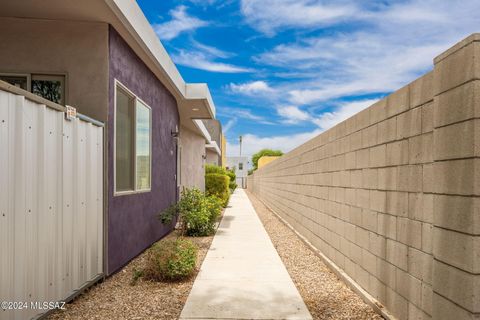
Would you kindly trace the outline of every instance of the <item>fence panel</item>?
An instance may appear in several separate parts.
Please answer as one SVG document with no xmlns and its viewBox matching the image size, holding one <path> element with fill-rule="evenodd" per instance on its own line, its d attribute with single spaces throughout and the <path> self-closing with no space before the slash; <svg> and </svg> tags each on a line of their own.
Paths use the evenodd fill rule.
<svg viewBox="0 0 480 320">
<path fill-rule="evenodd" d="M 47 311 L 41 304 L 64 300 L 89 283 L 103 274 L 103 127 L 78 119 L 71 121 L 65 120 L 64 113 L 7 91 L 0 90 L 0 297 L 0 301 L 24 303 L 23 310 L 8 310 L 12 305 L 0 311 L 0 319 L 23 319 L 34 318 Z"/>
</svg>

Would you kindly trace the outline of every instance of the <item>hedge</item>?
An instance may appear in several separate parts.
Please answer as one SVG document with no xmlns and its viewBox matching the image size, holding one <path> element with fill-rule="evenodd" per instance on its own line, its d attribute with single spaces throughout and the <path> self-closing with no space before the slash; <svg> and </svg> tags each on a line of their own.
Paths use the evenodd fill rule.
<svg viewBox="0 0 480 320">
<path fill-rule="evenodd" d="M 224 207 L 226 207 L 229 199 L 230 193 L 229 184 L 231 179 L 227 175 L 216 173 L 209 173 L 205 175 L 205 187 L 207 196 L 213 195 L 217 196 L 221 200 Z"/>
</svg>

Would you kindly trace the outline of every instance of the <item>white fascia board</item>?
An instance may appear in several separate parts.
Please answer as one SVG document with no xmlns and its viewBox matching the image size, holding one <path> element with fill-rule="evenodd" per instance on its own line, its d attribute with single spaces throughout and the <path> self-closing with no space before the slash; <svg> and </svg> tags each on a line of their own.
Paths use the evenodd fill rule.
<svg viewBox="0 0 480 320">
<path fill-rule="evenodd" d="M 197 128 L 201 131 L 202 135 L 205 139 L 208 145 L 209 144 L 213 141 L 212 140 L 211 136 L 209 133 L 202 120 L 195 119 L 191 120 L 193 121 Z"/>
<path fill-rule="evenodd" d="M 210 149 L 214 149 L 215 150 L 217 154 L 221 156 L 221 151 L 216 142 L 217 141 L 211 141 L 210 143 L 206 145 L 206 148 Z"/>
<path fill-rule="evenodd" d="M 215 107 L 207 84 L 201 83 L 196 83 L 190 84 L 185 82 L 174 63 L 161 43 L 152 27 L 141 10 L 136 1 L 128 0 L 104 0 L 109 6 L 118 18 L 154 63 L 167 77 L 177 91 L 176 93 L 182 99 L 187 100 L 205 100 L 210 113 L 215 119 Z"/>
</svg>

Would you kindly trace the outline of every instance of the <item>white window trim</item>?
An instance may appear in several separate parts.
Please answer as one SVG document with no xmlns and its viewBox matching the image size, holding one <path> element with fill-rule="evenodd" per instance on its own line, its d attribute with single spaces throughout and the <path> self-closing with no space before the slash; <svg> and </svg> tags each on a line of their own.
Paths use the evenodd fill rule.
<svg viewBox="0 0 480 320">
<path fill-rule="evenodd" d="M 114 152 L 113 157 L 114 163 L 113 167 L 114 173 L 114 196 L 118 196 L 136 194 L 142 193 L 151 192 L 152 180 L 152 146 L 153 142 L 152 137 L 152 118 L 152 108 L 130 90 L 122 83 L 116 79 L 114 81 L 114 140 L 113 144 Z M 116 132 L 117 128 L 116 124 L 117 108 L 117 103 L 116 99 L 117 95 L 117 90 L 118 86 L 134 99 L 135 105 L 134 103 L 135 110 L 133 119 L 135 126 L 133 134 L 134 146 L 133 144 L 134 154 L 134 190 L 117 191 L 116 180 Z M 150 175 L 150 188 L 146 189 L 137 189 L 137 167 L 136 144 L 136 135 L 137 131 L 136 124 L 136 113 L 137 101 L 141 102 L 142 104 L 150 110 L 150 128 L 149 137 L 150 141 L 149 145 L 150 151 L 149 167 Z"/>
</svg>

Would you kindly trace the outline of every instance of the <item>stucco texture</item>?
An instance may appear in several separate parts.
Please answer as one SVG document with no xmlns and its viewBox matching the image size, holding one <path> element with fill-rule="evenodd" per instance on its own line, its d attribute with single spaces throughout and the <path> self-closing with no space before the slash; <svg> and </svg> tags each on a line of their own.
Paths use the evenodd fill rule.
<svg viewBox="0 0 480 320">
<path fill-rule="evenodd" d="M 204 158 L 206 154 L 205 147 L 205 138 L 182 126 L 180 130 L 181 158 L 181 188 L 197 188 L 203 191 L 205 189 L 204 166 L 205 161 Z"/>
<path fill-rule="evenodd" d="M 98 120 L 105 122 L 107 118 L 108 88 L 108 25 L 103 23 L 7 18 L 0 18 L 0 73 L 31 74 L 31 73 L 42 74 L 64 75 L 66 79 L 66 104 L 76 107 L 79 112 Z"/>
<path fill-rule="evenodd" d="M 108 272 L 113 273 L 153 243 L 168 233 L 173 226 L 163 226 L 156 217 L 161 211 L 176 201 L 177 191 L 175 178 L 176 170 L 176 143 L 171 134 L 179 124 L 179 118 L 177 106 L 175 99 L 152 72 L 144 64 L 114 29 L 110 26 L 109 33 L 109 63 L 108 166 Z M 128 195 L 114 196 L 114 84 L 115 78 L 151 107 L 152 111 L 152 183 L 150 192 Z"/>
</svg>

